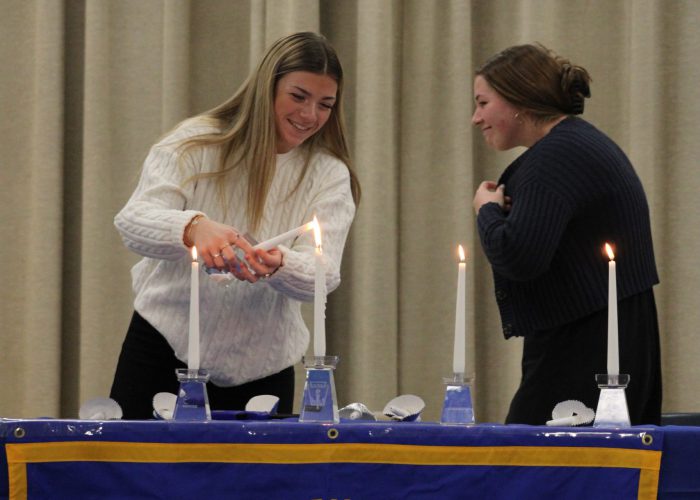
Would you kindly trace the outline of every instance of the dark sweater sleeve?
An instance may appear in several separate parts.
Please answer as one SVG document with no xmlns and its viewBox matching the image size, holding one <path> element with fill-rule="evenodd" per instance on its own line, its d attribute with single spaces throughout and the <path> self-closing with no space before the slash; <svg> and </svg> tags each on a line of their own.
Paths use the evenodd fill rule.
<svg viewBox="0 0 700 500">
<path fill-rule="evenodd" d="M 547 271 L 560 242 L 563 233 L 572 215 L 572 210 L 558 194 L 534 180 L 518 187 L 516 192 L 506 194 L 512 198 L 512 205 L 509 213 L 505 214 L 497 203 L 488 203 L 482 206 L 478 213 L 477 222 L 479 234 L 484 251 L 495 272 L 513 281 L 524 281 L 532 279 Z"/>
</svg>

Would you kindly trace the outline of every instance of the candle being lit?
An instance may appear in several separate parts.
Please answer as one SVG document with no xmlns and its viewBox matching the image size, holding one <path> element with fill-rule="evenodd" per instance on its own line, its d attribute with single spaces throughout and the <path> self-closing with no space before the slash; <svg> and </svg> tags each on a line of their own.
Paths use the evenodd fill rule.
<svg viewBox="0 0 700 500">
<path fill-rule="evenodd" d="M 460 244 L 458 248 L 460 260 L 458 267 L 457 293 L 456 306 L 454 340 L 453 367 L 454 374 L 465 373 L 465 290 L 466 272 L 465 251 Z"/>
<path fill-rule="evenodd" d="M 197 251 L 195 246 L 192 246 L 191 284 L 189 323 L 188 354 L 188 368 L 191 370 L 198 370 L 200 361 L 199 342 L 199 273 L 199 264 L 197 258 Z"/>
<path fill-rule="evenodd" d="M 314 215 L 313 224 L 315 243 L 315 277 L 314 300 L 314 335 L 313 340 L 314 356 L 318 357 L 322 357 L 326 355 L 325 334 L 325 313 L 326 291 L 325 268 L 323 258 L 321 232 L 320 226 L 316 217 Z"/>
<path fill-rule="evenodd" d="M 262 249 L 267 251 L 275 247 L 284 242 L 294 238 L 302 234 L 307 231 L 314 229 L 314 222 L 312 221 L 298 227 L 255 245 L 252 249 Z"/>
<path fill-rule="evenodd" d="M 619 375 L 618 330 L 617 303 L 616 278 L 616 269 L 615 256 L 612 247 L 606 242 L 605 249 L 609 258 L 609 276 L 608 299 L 608 333 L 607 366 L 608 375 Z"/>
</svg>

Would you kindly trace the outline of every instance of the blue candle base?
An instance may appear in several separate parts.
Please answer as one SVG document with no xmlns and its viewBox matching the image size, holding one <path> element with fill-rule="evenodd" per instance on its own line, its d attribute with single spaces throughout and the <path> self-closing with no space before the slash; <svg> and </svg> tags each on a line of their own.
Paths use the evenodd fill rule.
<svg viewBox="0 0 700 500">
<path fill-rule="evenodd" d="M 333 373 L 338 361 L 338 356 L 316 356 L 311 358 L 303 358 L 306 369 L 306 376 L 299 422 L 336 423 L 340 422 Z"/>
<path fill-rule="evenodd" d="M 454 378 L 445 378 L 446 389 L 440 423 L 451 425 L 470 425 L 475 424 L 475 420 L 471 390 L 471 384 L 472 378 L 464 378 L 463 373 L 455 373 Z"/>
<path fill-rule="evenodd" d="M 206 386 L 209 376 L 206 370 L 177 369 L 176 372 L 180 385 L 177 399 L 174 411 L 173 419 L 180 421 L 204 421 L 211 420 L 211 414 Z"/>
</svg>

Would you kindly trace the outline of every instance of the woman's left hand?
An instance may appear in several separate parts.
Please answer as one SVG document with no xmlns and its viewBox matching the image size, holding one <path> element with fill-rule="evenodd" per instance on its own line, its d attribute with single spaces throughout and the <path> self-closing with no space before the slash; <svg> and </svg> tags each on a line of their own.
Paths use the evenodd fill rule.
<svg viewBox="0 0 700 500">
<path fill-rule="evenodd" d="M 263 279 L 268 277 L 275 273 L 283 264 L 283 255 L 279 249 L 274 248 L 268 251 L 257 249 L 254 254 L 246 253 L 245 259 L 249 268 L 253 271 L 255 279 L 254 280 L 248 279 L 248 281 L 254 282 L 259 279 Z"/>
</svg>

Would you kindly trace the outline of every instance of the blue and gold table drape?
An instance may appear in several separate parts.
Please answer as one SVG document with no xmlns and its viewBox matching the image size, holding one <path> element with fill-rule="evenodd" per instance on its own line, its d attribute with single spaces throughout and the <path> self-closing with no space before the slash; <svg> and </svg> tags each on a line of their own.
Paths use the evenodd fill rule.
<svg viewBox="0 0 700 500">
<path fill-rule="evenodd" d="M 627 429 L 558 428 L 506 425 L 446 426 L 429 423 L 341 423 L 337 425 L 305 424 L 294 421 L 216 421 L 201 423 L 153 421 L 149 422 L 49 420 L 0 420 L 0 432 L 3 442 L 6 477 L 0 476 L 0 498 L 21 499 L 57 498 L 173 498 L 358 499 L 375 498 L 475 498 L 656 499 L 658 494 L 665 433 L 663 427 L 635 427 Z"/>
</svg>

